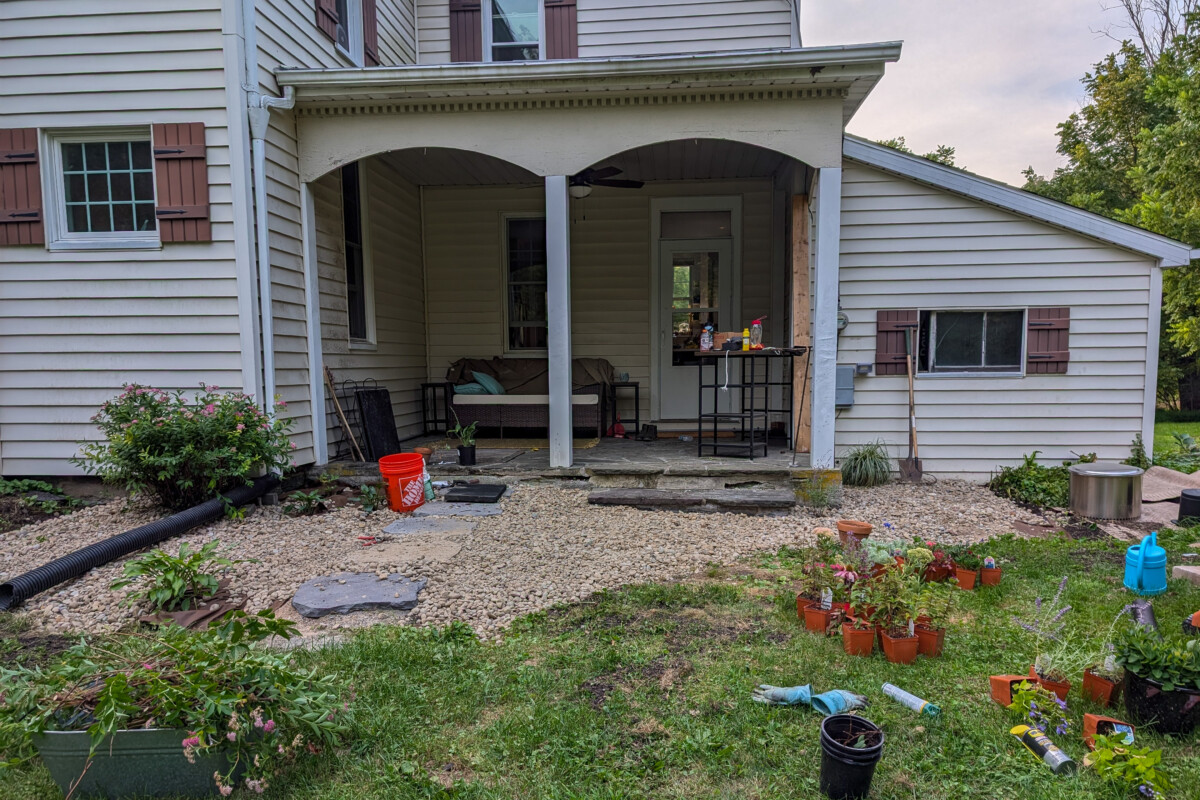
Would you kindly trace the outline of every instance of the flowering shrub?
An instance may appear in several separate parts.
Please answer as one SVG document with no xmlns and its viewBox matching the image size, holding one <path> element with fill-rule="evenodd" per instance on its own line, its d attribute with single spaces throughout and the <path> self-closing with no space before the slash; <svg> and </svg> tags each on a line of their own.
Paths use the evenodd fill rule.
<svg viewBox="0 0 1200 800">
<path fill-rule="evenodd" d="M 1067 703 L 1052 692 L 1040 686 L 1031 684 L 1027 681 L 1022 681 L 1016 688 L 1017 690 L 1012 702 L 1007 708 L 1024 718 L 1027 724 L 1046 734 L 1065 735 L 1071 731 L 1071 722 L 1067 716 L 1068 709 Z"/>
<path fill-rule="evenodd" d="M 116 730 L 139 728 L 165 728 L 185 731 L 182 754 L 190 761 L 208 750 L 228 755 L 230 770 L 212 775 L 222 796 L 232 793 L 234 774 L 242 776 L 245 787 L 258 793 L 294 758 L 337 744 L 348 729 L 352 691 L 335 676 L 321 676 L 293 665 L 291 654 L 250 645 L 273 635 L 291 637 L 293 623 L 277 619 L 270 610 L 251 616 L 239 611 L 203 632 L 193 632 L 171 625 L 153 637 L 139 634 L 117 635 L 70 648 L 54 666 L 0 668 L 0 756 L 11 760 L 32 754 L 32 735 L 49 730 L 87 730 L 94 749 Z"/>
<path fill-rule="evenodd" d="M 168 509 L 177 510 L 187 509 L 252 478 L 261 469 L 281 468 L 289 464 L 289 451 L 296 448 L 286 436 L 292 422 L 262 412 L 251 397 L 239 392 L 218 393 L 219 386 L 205 386 L 193 396 L 130 384 L 118 397 L 106 402 L 92 419 L 104 435 L 105 441 L 84 443 L 75 463 L 109 483 L 122 485 L 133 492 L 154 494 Z"/>
</svg>

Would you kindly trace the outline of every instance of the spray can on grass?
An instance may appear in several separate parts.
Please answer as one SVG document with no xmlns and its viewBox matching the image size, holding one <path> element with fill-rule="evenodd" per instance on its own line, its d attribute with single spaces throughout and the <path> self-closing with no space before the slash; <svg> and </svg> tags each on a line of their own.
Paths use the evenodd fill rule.
<svg viewBox="0 0 1200 800">
<path fill-rule="evenodd" d="M 1026 725 L 1019 725 L 1011 729 L 1010 733 L 1020 741 L 1027 749 L 1041 760 L 1057 775 L 1071 774 L 1076 771 L 1077 765 L 1070 757 L 1055 745 L 1043 732 Z"/>
<path fill-rule="evenodd" d="M 890 683 L 885 683 L 882 687 L 883 693 L 897 702 L 920 714 L 932 717 L 940 716 L 941 708 L 924 700 Z"/>
</svg>

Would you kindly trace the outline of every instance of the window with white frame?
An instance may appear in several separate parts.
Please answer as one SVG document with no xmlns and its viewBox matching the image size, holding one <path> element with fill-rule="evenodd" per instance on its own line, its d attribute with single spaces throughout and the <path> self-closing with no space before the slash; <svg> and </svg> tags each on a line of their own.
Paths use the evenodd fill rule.
<svg viewBox="0 0 1200 800">
<path fill-rule="evenodd" d="M 1021 374 L 1024 361 L 1025 310 L 957 310 L 921 311 L 920 316 L 917 353 L 917 371 L 925 373 L 998 373 Z"/>
<path fill-rule="evenodd" d="M 49 172 L 45 176 L 47 233 L 50 247 L 85 248 L 157 246 L 159 239 L 155 213 L 155 175 L 149 128 L 115 128 L 46 135 Z"/>
<path fill-rule="evenodd" d="M 542 35 L 542 0 L 483 0 L 482 4 L 484 27 L 484 50 L 486 59 L 494 62 L 539 60 L 543 58 Z"/>
<path fill-rule="evenodd" d="M 344 250 L 345 255 L 348 335 L 351 343 L 374 344 L 375 332 L 372 272 L 368 250 L 361 177 L 358 163 L 352 163 L 341 168 L 342 190 Z"/>
<path fill-rule="evenodd" d="M 336 30 L 336 45 L 355 65 L 362 66 L 364 62 L 364 51 L 362 9 L 362 0 L 336 0 L 335 4 L 338 20 Z"/>
<path fill-rule="evenodd" d="M 508 351 L 531 350 L 544 350 L 547 346 L 547 297 L 546 234 L 545 219 L 540 217 L 506 217 L 504 221 L 505 241 L 504 251 L 507 305 L 507 347 Z"/>
</svg>

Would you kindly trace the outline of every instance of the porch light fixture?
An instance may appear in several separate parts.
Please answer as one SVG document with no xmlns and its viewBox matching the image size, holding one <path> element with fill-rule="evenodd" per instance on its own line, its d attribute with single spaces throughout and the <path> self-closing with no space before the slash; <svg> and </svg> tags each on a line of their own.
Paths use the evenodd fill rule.
<svg viewBox="0 0 1200 800">
<path fill-rule="evenodd" d="M 568 188 L 568 193 L 572 198 L 579 199 L 588 197 L 592 192 L 592 186 L 585 184 L 571 184 Z"/>
</svg>

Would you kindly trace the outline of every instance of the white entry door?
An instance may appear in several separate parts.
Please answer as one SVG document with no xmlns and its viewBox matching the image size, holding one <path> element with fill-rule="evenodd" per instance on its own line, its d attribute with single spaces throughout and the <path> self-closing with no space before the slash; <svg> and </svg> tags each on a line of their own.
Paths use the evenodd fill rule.
<svg viewBox="0 0 1200 800">
<path fill-rule="evenodd" d="M 700 239 L 696 240 L 660 240 L 657 272 L 659 305 L 657 346 L 659 414 L 662 421 L 681 420 L 695 421 L 698 411 L 698 375 L 697 356 L 703 327 L 710 322 L 716 331 L 732 330 L 738 319 L 732 311 L 734 294 L 733 280 L 732 241 L 728 239 Z"/>
</svg>

